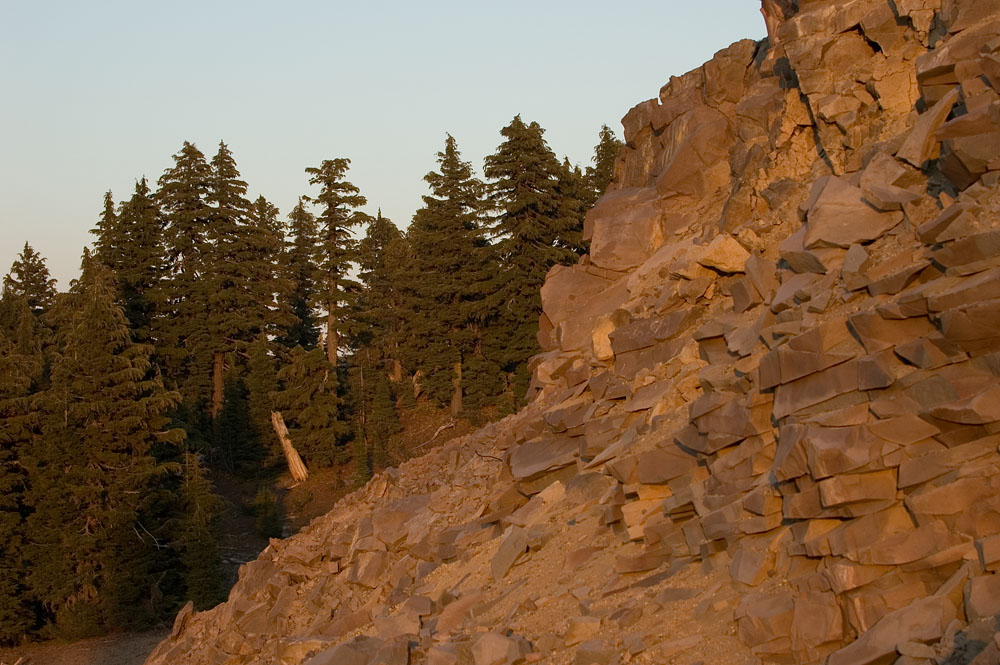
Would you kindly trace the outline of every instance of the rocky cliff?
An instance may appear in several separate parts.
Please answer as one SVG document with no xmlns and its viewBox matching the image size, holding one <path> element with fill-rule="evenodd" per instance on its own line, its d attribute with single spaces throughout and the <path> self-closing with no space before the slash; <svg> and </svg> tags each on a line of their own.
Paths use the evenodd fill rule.
<svg viewBox="0 0 1000 665">
<path fill-rule="evenodd" d="M 993 0 L 763 0 L 769 39 L 736 43 L 628 112 L 616 182 L 586 219 L 592 253 L 575 266 L 554 268 L 546 280 L 531 405 L 520 413 L 380 475 L 292 539 L 274 542 L 243 571 L 227 603 L 202 613 L 184 609 L 148 664 L 344 664 L 661 663 L 1000 663 L 992 618 L 1000 609 L 1000 317 L 1000 2 Z"/>
</svg>

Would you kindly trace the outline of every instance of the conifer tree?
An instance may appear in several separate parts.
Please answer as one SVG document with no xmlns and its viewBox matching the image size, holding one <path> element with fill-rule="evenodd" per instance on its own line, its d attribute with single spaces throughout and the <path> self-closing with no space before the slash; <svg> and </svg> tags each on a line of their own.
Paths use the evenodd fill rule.
<svg viewBox="0 0 1000 665">
<path fill-rule="evenodd" d="M 196 609 L 208 609 L 225 599 L 219 553 L 214 530 L 222 510 L 222 500 L 213 492 L 211 484 L 197 454 L 187 450 L 183 455 L 180 494 L 180 517 L 179 537 L 174 546 L 180 549 L 183 564 L 186 598 L 193 601 Z"/>
<path fill-rule="evenodd" d="M 587 244 L 582 241 L 583 229 L 586 211 L 590 208 L 584 202 L 590 198 L 590 194 L 584 174 L 578 166 L 572 165 L 567 157 L 563 160 L 556 190 L 560 198 L 562 216 L 571 221 L 568 227 L 557 239 L 556 244 L 579 255 L 587 253 L 588 249 Z"/>
<path fill-rule="evenodd" d="M 96 258 L 109 268 L 116 271 L 120 268 L 121 260 L 117 253 L 120 245 L 117 241 L 120 234 L 118 216 L 115 211 L 115 205 L 111 190 L 105 193 L 102 213 L 95 228 L 91 229 L 91 233 L 98 237 L 94 244 Z"/>
<path fill-rule="evenodd" d="M 270 296 L 262 302 L 255 297 L 253 280 L 258 257 L 254 251 L 249 222 L 251 203 L 246 199 L 247 184 L 241 177 L 232 154 L 224 142 L 220 142 L 218 151 L 212 161 L 206 202 L 210 205 L 205 266 L 205 282 L 208 286 L 208 310 L 206 314 L 208 329 L 206 353 L 211 353 L 212 396 L 209 415 L 215 420 L 223 406 L 225 386 L 225 357 L 239 344 L 246 344 L 263 330 Z"/>
<path fill-rule="evenodd" d="M 394 253 L 400 250 L 398 246 L 402 241 L 402 234 L 392 221 L 384 217 L 379 209 L 377 216 L 368 220 L 366 235 L 358 244 L 357 261 L 361 286 L 355 305 L 357 328 L 354 332 L 354 346 L 371 348 L 379 364 L 394 358 L 398 348 L 402 324 L 400 266 Z"/>
<path fill-rule="evenodd" d="M 117 233 L 112 242 L 120 261 L 116 271 L 121 303 L 130 326 L 134 341 L 146 344 L 153 343 L 152 325 L 162 301 L 161 281 L 165 274 L 167 260 L 163 244 L 163 231 L 158 207 L 144 176 L 136 184 L 132 197 L 122 204 L 118 217 Z"/>
<path fill-rule="evenodd" d="M 367 202 L 356 186 L 344 179 L 351 161 L 345 157 L 329 160 L 324 160 L 320 166 L 305 168 L 310 177 L 309 183 L 320 187 L 320 194 L 308 199 L 322 208 L 318 216 L 320 247 L 317 298 L 327 313 L 326 328 L 326 340 L 327 359 L 335 368 L 338 364 L 338 347 L 344 323 L 341 310 L 350 303 L 357 286 L 349 277 L 350 262 L 354 259 L 355 243 L 350 232 L 362 220 L 357 210 Z"/>
<path fill-rule="evenodd" d="M 161 176 L 156 197 L 163 218 L 163 239 L 166 250 L 166 274 L 162 284 L 162 309 L 155 318 L 154 333 L 158 357 L 171 384 L 180 390 L 188 410 L 197 415 L 210 404 L 212 361 L 208 320 L 212 284 L 206 279 L 211 255 L 209 231 L 212 213 L 208 200 L 213 178 L 212 170 L 203 153 L 186 140 L 180 151 L 173 156 L 174 165 Z"/>
<path fill-rule="evenodd" d="M 421 385 L 436 401 L 452 405 L 454 416 L 461 410 L 463 392 L 471 385 L 483 383 L 479 372 L 469 372 L 470 368 L 479 369 L 476 360 L 482 326 L 490 315 L 486 301 L 491 279 L 495 277 L 497 267 L 487 246 L 484 227 L 485 187 L 474 175 L 471 164 L 462 160 L 456 140 L 448 134 L 443 151 L 436 154 L 440 172 L 431 171 L 424 177 L 432 193 L 423 197 L 424 206 L 415 213 L 406 237 L 412 249 L 405 282 L 408 310 L 408 352 L 410 363 L 422 373 Z M 492 367 L 493 373 L 499 373 L 499 367 Z"/>
<path fill-rule="evenodd" d="M 525 393 L 528 381 L 526 362 L 537 349 L 537 323 L 541 308 L 539 291 L 548 270 L 555 264 L 575 262 L 577 256 L 566 247 L 565 239 L 571 232 L 576 219 L 569 214 L 564 195 L 559 192 L 560 178 L 565 171 L 543 138 L 544 131 L 535 121 L 527 125 L 516 115 L 512 122 L 500 131 L 504 140 L 494 154 L 486 157 L 484 173 L 492 180 L 490 199 L 495 211 L 492 229 L 495 249 L 501 266 L 490 301 L 498 311 L 499 325 L 491 327 L 495 335 L 487 342 L 502 368 L 514 376 L 513 388 L 518 399 Z"/>
<path fill-rule="evenodd" d="M 288 426 L 290 437 L 297 450 L 308 463 L 326 466 L 343 461 L 345 457 L 340 446 L 341 440 L 347 433 L 344 423 L 340 419 L 340 399 L 335 368 L 331 365 L 323 350 L 318 347 L 310 351 L 297 347 L 292 350 L 290 362 L 278 372 L 280 388 L 273 398 L 275 406 L 282 414 Z"/>
<path fill-rule="evenodd" d="M 51 278 L 44 259 L 26 242 L 22 251 L 12 265 L 9 273 L 4 277 L 3 286 L 4 294 L 15 298 L 20 297 L 26 300 L 33 313 L 39 315 L 45 312 L 54 303 L 56 292 L 55 286 L 56 280 Z"/>
<path fill-rule="evenodd" d="M 151 452 L 155 445 L 180 442 L 181 432 L 167 429 L 168 421 L 164 414 L 176 404 L 178 395 L 166 391 L 151 370 L 149 347 L 132 343 L 126 318 L 115 300 L 116 287 L 108 270 L 85 252 L 82 275 L 75 287 L 75 297 L 67 302 L 70 313 L 61 336 L 65 343 L 53 362 L 50 387 L 39 395 L 40 437 L 22 457 L 32 482 L 26 498 L 33 511 L 27 518 L 32 543 L 27 552 L 33 565 L 26 580 L 32 596 L 54 617 L 56 633 L 69 637 L 88 635 L 110 628 L 133 628 L 152 618 L 144 601 L 156 573 L 151 564 L 156 543 L 144 521 L 144 498 L 168 468 L 158 463 Z"/>
<path fill-rule="evenodd" d="M 289 236 L 281 264 L 281 272 L 287 286 L 283 298 L 284 309 L 290 314 L 286 333 L 281 339 L 282 344 L 289 348 L 300 346 L 307 350 L 315 348 L 319 339 L 316 317 L 313 307 L 319 258 L 319 240 L 317 223 L 313 214 L 306 207 L 301 196 L 297 204 L 289 214 Z"/>
<path fill-rule="evenodd" d="M 26 526 L 28 477 L 19 457 L 35 440 L 37 429 L 37 416 L 31 395 L 34 388 L 32 377 L 39 372 L 40 358 L 21 354 L 15 344 L 0 330 L 0 643 L 14 643 L 24 636 L 33 628 L 36 618 L 24 585 L 29 568 L 26 556 Z"/>
<path fill-rule="evenodd" d="M 624 144 L 605 123 L 599 133 L 599 142 L 594 148 L 594 155 L 592 159 L 594 166 L 587 168 L 585 175 L 588 187 L 589 197 L 583 200 L 586 209 L 591 208 L 604 193 L 614 179 L 615 173 L 615 164 Z"/>
</svg>

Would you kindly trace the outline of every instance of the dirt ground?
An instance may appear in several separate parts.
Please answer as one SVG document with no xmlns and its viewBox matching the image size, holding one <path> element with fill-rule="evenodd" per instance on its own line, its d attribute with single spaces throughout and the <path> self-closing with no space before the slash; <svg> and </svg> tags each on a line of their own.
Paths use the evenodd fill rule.
<svg viewBox="0 0 1000 665">
<path fill-rule="evenodd" d="M 0 649 L 0 665 L 141 665 L 156 645 L 169 634 L 168 628 L 140 633 L 113 635 L 70 643 L 56 642 L 38 643 L 16 648 Z"/>
</svg>

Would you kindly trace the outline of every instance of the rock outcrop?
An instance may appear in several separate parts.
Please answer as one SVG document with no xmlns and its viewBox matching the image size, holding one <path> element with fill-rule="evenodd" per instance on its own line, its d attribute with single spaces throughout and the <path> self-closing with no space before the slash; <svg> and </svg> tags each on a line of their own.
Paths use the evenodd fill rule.
<svg viewBox="0 0 1000 665">
<path fill-rule="evenodd" d="M 963 639 L 1000 611 L 1000 6 L 996 0 L 764 0 L 769 40 L 737 42 L 624 117 L 625 143 L 613 186 L 586 218 L 591 254 L 575 266 L 553 268 L 542 291 L 544 311 L 528 409 L 379 476 L 295 537 L 273 543 L 242 571 L 228 602 L 204 613 L 185 609 L 148 664 L 407 664 L 750 662 L 843 665 L 998 661 L 998 642 Z"/>
</svg>

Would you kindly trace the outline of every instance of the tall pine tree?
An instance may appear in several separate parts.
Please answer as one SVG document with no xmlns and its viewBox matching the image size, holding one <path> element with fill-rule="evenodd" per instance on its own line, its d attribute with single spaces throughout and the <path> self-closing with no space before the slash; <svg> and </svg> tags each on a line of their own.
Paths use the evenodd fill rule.
<svg viewBox="0 0 1000 665">
<path fill-rule="evenodd" d="M 111 242 L 114 253 L 121 258 L 116 270 L 121 303 L 130 326 L 134 341 L 149 345 L 153 340 L 152 326 L 162 301 L 161 281 L 165 275 L 167 258 L 163 247 L 163 231 L 158 207 L 145 177 L 136 182 L 133 196 L 121 205 L 116 233 Z"/>
<path fill-rule="evenodd" d="M 326 313 L 326 340 L 327 359 L 335 368 L 338 364 L 338 348 L 344 323 L 341 310 L 350 304 L 358 285 L 349 277 L 350 263 L 354 260 L 355 246 L 351 231 L 362 219 L 357 209 L 368 202 L 356 186 L 344 179 L 351 161 L 345 158 L 324 160 L 320 166 L 305 168 L 310 177 L 309 183 L 320 187 L 320 193 L 309 199 L 321 207 L 317 220 L 319 226 L 318 299 Z"/>
<path fill-rule="evenodd" d="M 23 354 L 16 344 L 0 330 L 0 643 L 15 643 L 33 629 L 36 619 L 35 612 L 24 584 L 30 568 L 26 552 L 29 535 L 26 530 L 28 475 L 20 460 L 37 437 L 38 418 L 32 395 L 36 387 L 33 380 L 41 371 L 41 355 Z"/>
<path fill-rule="evenodd" d="M 317 223 L 314 215 L 306 208 L 304 200 L 300 197 L 297 204 L 289 214 L 289 233 L 280 267 L 286 286 L 283 298 L 284 309 L 290 314 L 286 333 L 280 338 L 283 345 L 289 348 L 297 346 L 310 350 L 318 344 L 319 334 L 315 312 L 313 308 L 316 286 L 315 281 L 318 273 L 319 251 L 319 239 Z"/>
<path fill-rule="evenodd" d="M 207 426 L 198 415 L 207 411 L 211 398 L 211 374 L 212 360 L 208 316 L 212 285 L 206 278 L 209 271 L 210 249 L 210 226 L 213 212 L 208 200 L 213 184 L 212 169 L 202 152 L 192 144 L 185 141 L 180 151 L 174 155 L 174 165 L 161 176 L 156 197 L 163 218 L 163 239 L 166 250 L 166 274 L 162 284 L 162 308 L 154 322 L 157 356 L 171 385 L 180 389 L 187 410 L 195 417 L 192 426 L 205 431 Z"/>
<path fill-rule="evenodd" d="M 54 618 L 56 633 L 68 637 L 80 637 L 112 628 L 140 627 L 153 618 L 147 599 L 157 576 L 153 551 L 159 544 L 150 534 L 157 525 L 145 525 L 144 501 L 169 468 L 158 463 L 151 450 L 160 443 L 179 443 L 183 433 L 169 429 L 165 413 L 177 403 L 178 395 L 166 391 L 151 369 L 149 347 L 132 343 L 126 319 L 116 300 L 116 287 L 109 271 L 85 252 L 82 276 L 76 286 L 61 350 L 52 365 L 50 387 L 38 396 L 41 437 L 23 456 L 31 481 L 27 499 L 33 511 L 26 522 L 32 539 L 28 554 L 33 566 L 26 580 L 31 593 Z"/>
<path fill-rule="evenodd" d="M 405 283 L 410 331 L 407 341 L 409 364 L 421 372 L 420 385 L 438 402 L 451 405 L 454 416 L 462 410 L 463 393 L 471 387 L 474 393 L 479 391 L 489 369 L 476 362 L 481 346 L 481 329 L 490 315 L 486 301 L 491 278 L 495 277 L 497 268 L 485 237 L 484 216 L 486 211 L 485 186 L 474 176 L 471 164 L 462 160 L 455 138 L 448 134 L 443 150 L 436 155 L 440 171 L 431 171 L 424 178 L 432 192 L 423 197 L 423 205 L 415 214 L 407 233 L 412 252 Z M 499 374 L 499 367 L 494 366 L 491 374 Z"/>
<path fill-rule="evenodd" d="M 576 260 L 576 254 L 565 245 L 577 220 L 569 211 L 565 195 L 560 192 L 560 182 L 564 169 L 544 139 L 544 130 L 535 122 L 526 125 L 518 115 L 500 132 L 504 139 L 495 153 L 486 157 L 484 173 L 492 180 L 490 199 L 494 209 L 492 232 L 500 267 L 490 301 L 498 311 L 498 325 L 492 327 L 493 334 L 488 343 L 499 364 L 513 376 L 514 397 L 519 400 L 528 388 L 527 360 L 537 349 L 538 317 L 541 311 L 540 288 L 549 269 L 557 263 L 569 263 Z"/>
</svg>

